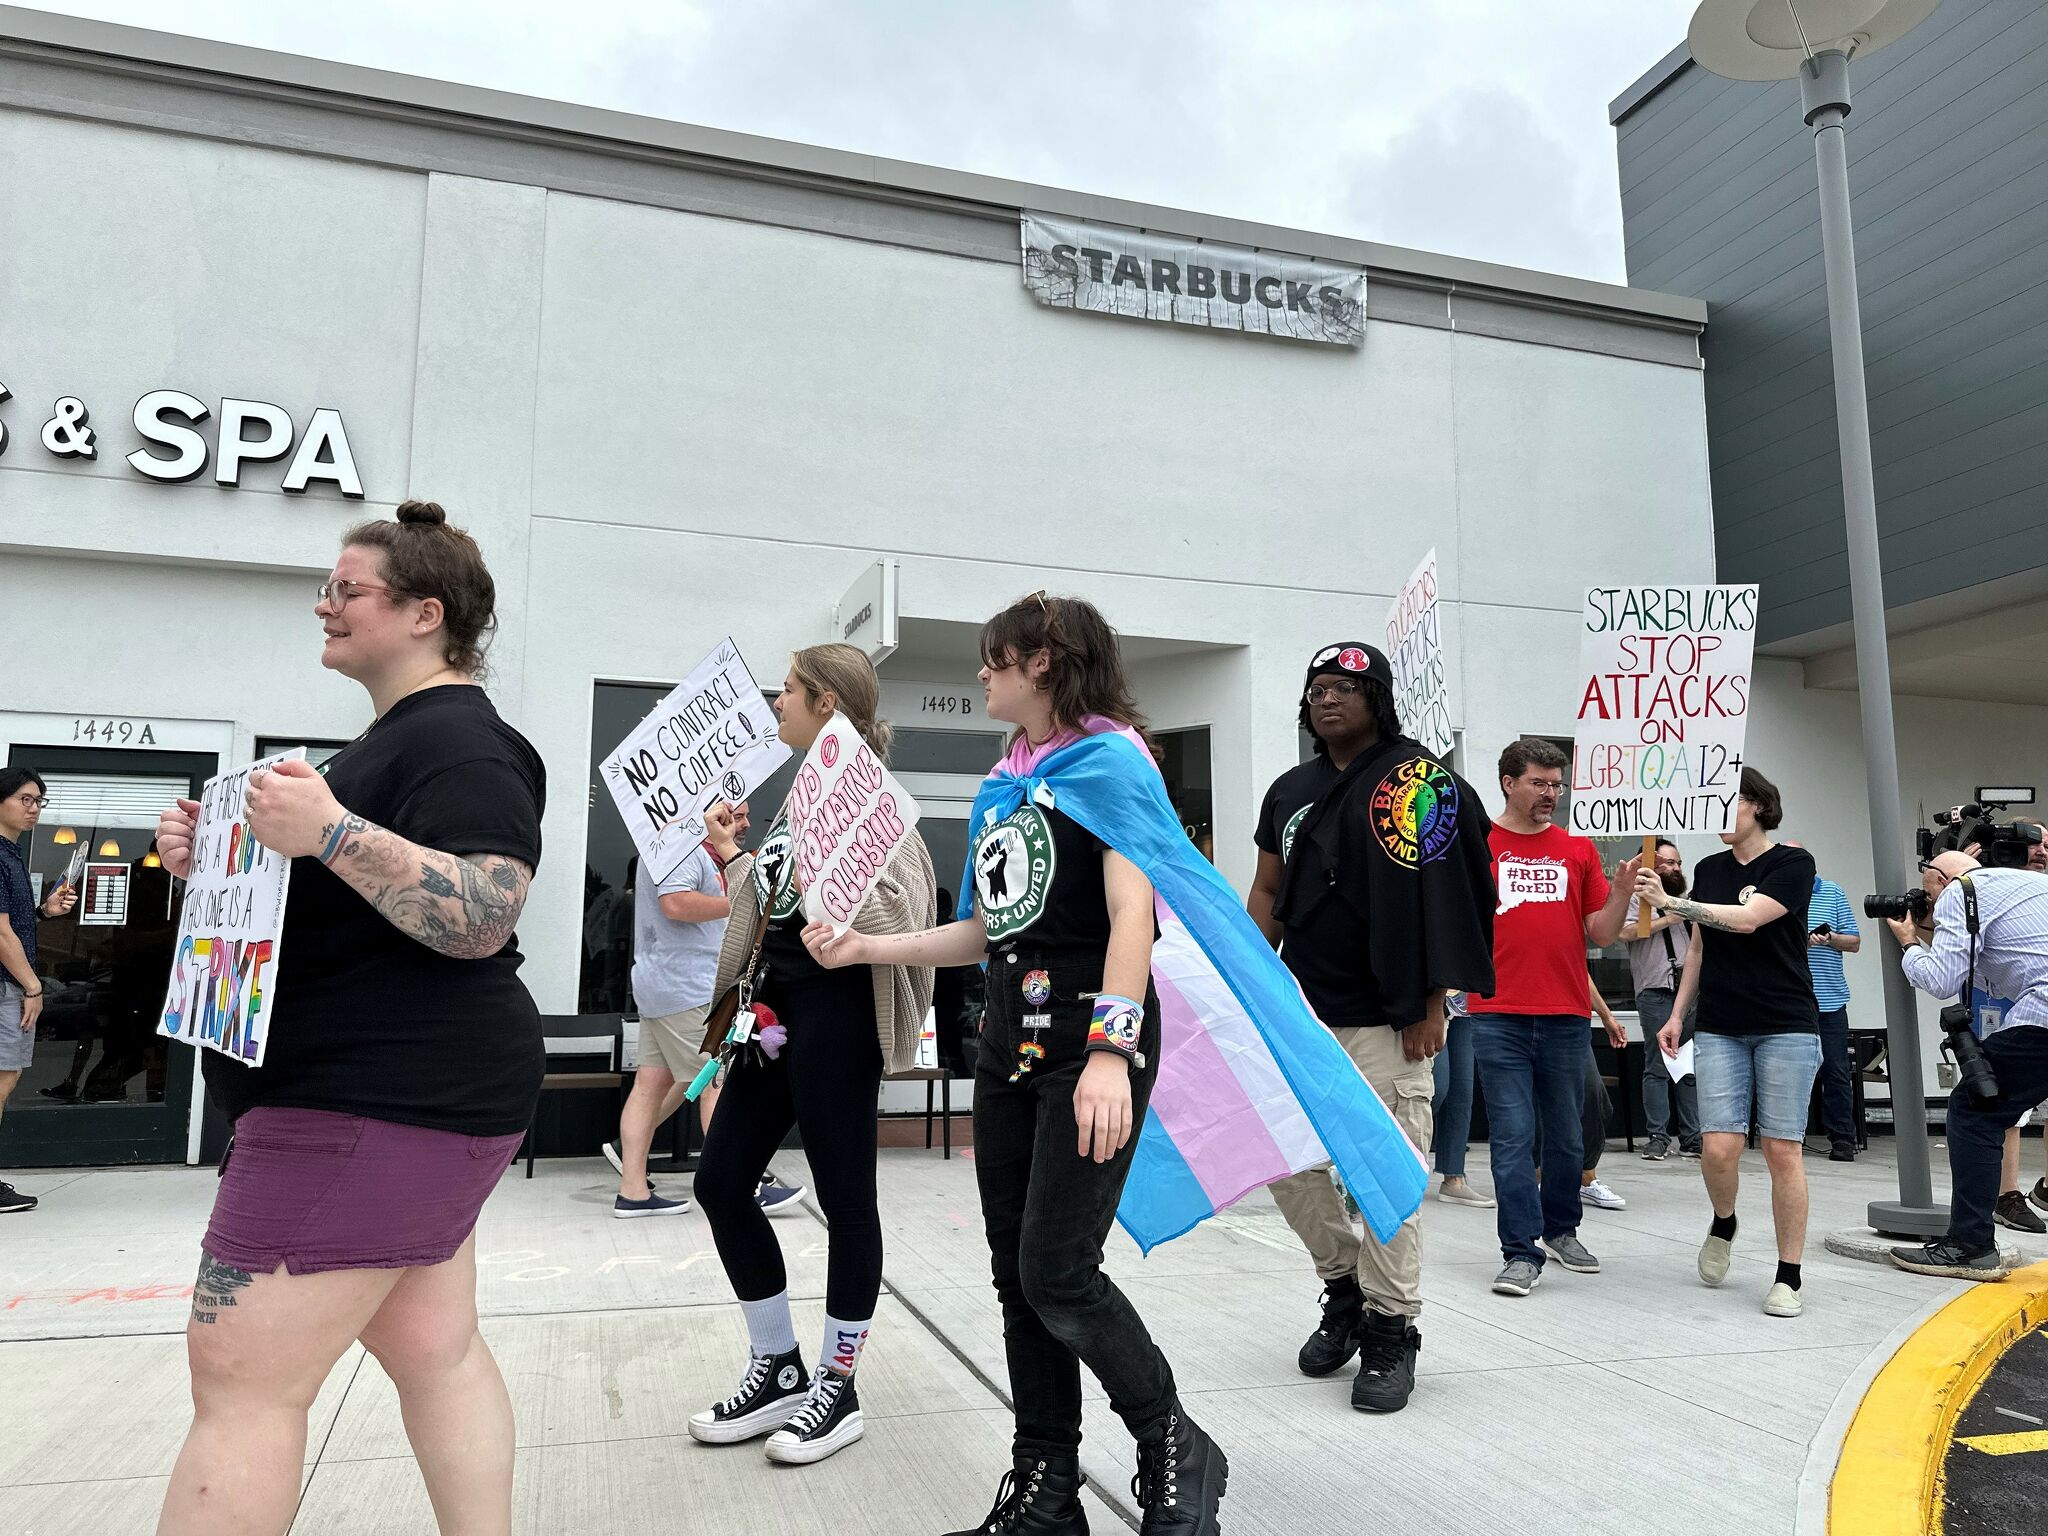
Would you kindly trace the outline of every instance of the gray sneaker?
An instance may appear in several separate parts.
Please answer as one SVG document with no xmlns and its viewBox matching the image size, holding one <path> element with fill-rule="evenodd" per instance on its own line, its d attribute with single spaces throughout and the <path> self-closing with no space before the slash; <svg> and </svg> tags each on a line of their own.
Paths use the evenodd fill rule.
<svg viewBox="0 0 2048 1536">
<path fill-rule="evenodd" d="M 1511 1296 L 1525 1297 L 1540 1283 L 1540 1267 L 1532 1261 L 1525 1259 L 1515 1259 L 1507 1264 L 1492 1284 L 1493 1293 Z"/>
<path fill-rule="evenodd" d="M 1582 1274 L 1596 1274 L 1600 1272 L 1600 1263 L 1580 1241 L 1574 1232 L 1542 1239 L 1542 1245 L 1565 1269 Z"/>
</svg>

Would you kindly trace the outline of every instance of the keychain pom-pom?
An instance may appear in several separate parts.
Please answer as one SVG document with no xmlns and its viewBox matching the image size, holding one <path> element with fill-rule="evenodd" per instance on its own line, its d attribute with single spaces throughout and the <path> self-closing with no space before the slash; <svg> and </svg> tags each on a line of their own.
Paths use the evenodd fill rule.
<svg viewBox="0 0 2048 1536">
<path fill-rule="evenodd" d="M 776 1059 L 787 1040 L 787 1030 L 777 1022 L 758 1029 L 756 1033 L 756 1042 L 769 1059 Z"/>
<path fill-rule="evenodd" d="M 772 1007 L 758 1002 L 752 1005 L 752 1010 L 755 1016 L 757 1030 L 769 1027 L 781 1027 L 778 1015 Z"/>
</svg>

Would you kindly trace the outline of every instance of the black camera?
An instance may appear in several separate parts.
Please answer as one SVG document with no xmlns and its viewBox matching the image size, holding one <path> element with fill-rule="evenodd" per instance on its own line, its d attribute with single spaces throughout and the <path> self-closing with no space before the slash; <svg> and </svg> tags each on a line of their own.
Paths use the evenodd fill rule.
<svg viewBox="0 0 2048 1536">
<path fill-rule="evenodd" d="M 1960 1083 L 1976 1098 L 1987 1101 L 1999 1097 L 2000 1089 L 1994 1070 L 1972 1028 L 1972 1010 L 1969 1003 L 1961 1002 L 1941 1009 L 1939 1020 L 1944 1036 L 1942 1048 L 1955 1063 Z"/>
<path fill-rule="evenodd" d="M 1901 894 L 1872 894 L 1865 897 L 1862 904 L 1865 917 L 1881 920 L 1908 919 L 1918 924 L 1928 923 L 1933 901 L 1924 889 L 1915 889 Z"/>
</svg>

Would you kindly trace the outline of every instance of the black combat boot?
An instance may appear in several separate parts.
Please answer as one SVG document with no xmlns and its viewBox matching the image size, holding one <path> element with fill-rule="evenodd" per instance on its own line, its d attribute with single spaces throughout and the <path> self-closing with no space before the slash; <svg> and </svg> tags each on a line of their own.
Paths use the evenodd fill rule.
<svg viewBox="0 0 2048 1536">
<path fill-rule="evenodd" d="M 1364 1412 L 1393 1412 L 1405 1407 L 1414 1388 L 1416 1365 L 1421 1343 L 1420 1332 L 1405 1318 L 1367 1309 L 1364 1318 L 1361 1349 L 1361 1367 L 1353 1385 L 1351 1397 L 1353 1409 Z"/>
<path fill-rule="evenodd" d="M 1359 1331 L 1364 1299 L 1355 1276 L 1346 1275 L 1326 1283 L 1323 1298 L 1323 1317 L 1319 1326 L 1303 1345 L 1298 1356 L 1298 1368 L 1303 1374 L 1314 1377 L 1326 1376 L 1341 1368 L 1357 1353 L 1360 1344 Z"/>
<path fill-rule="evenodd" d="M 1218 1511 L 1227 1487 L 1228 1461 L 1221 1449 L 1175 1405 L 1160 1439 L 1137 1444 L 1138 1471 L 1133 1480 L 1133 1493 L 1143 1511 L 1139 1536 L 1218 1536 Z"/>
<path fill-rule="evenodd" d="M 955 1532 L 949 1536 L 1088 1536 L 1089 1527 L 1079 1496 L 1083 1482 L 1076 1455 L 1018 1455 L 1012 1471 L 1005 1474 L 999 1485 L 996 1501 L 982 1523 L 970 1530 Z"/>
</svg>

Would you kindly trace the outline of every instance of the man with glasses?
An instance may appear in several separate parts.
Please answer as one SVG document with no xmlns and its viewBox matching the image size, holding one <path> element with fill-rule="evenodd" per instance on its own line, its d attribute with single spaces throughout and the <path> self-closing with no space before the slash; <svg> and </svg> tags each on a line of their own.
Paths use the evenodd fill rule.
<svg viewBox="0 0 2048 1536">
<path fill-rule="evenodd" d="M 1496 989 L 1469 999 L 1475 1064 L 1488 1112 L 1490 1150 L 1504 1267 L 1493 1283 L 1495 1293 L 1524 1298 L 1537 1286 L 1547 1255 L 1575 1273 L 1596 1274 L 1601 1266 L 1576 1235 L 1582 1218 L 1582 1111 L 1591 1028 L 1587 952 L 1616 942 L 1641 860 L 1627 860 L 1611 885 L 1592 842 L 1555 825 L 1568 758 L 1555 744 L 1524 737 L 1503 750 L 1498 766 L 1506 806 L 1489 837 L 1498 901 L 1493 930 Z M 1535 1160 L 1538 1135 L 1543 1146 L 1540 1188 Z"/>
<path fill-rule="evenodd" d="M 1315 738 L 1314 756 L 1274 781 L 1257 823 L 1258 865 L 1247 909 L 1297 979 L 1309 1001 L 1418 1150 L 1430 1146 L 1435 1056 L 1445 1043 L 1444 991 L 1492 985 L 1486 818 L 1474 791 L 1401 731 L 1386 656 L 1362 641 L 1325 646 L 1312 656 L 1301 698 L 1299 725 Z M 1313 1260 L 1324 1289 L 1322 1323 L 1298 1352 L 1298 1369 L 1318 1378 L 1336 1372 L 1356 1353 L 1363 1357 L 1350 1399 L 1357 1411 L 1393 1412 L 1409 1401 L 1419 1349 L 1421 1238 L 1412 1216 L 1386 1244 L 1354 1227 L 1326 1164 L 1273 1183 L 1275 1201 Z"/>
<path fill-rule="evenodd" d="M 1966 1082 L 1958 1082 L 1948 1103 L 1946 1129 L 1953 1190 L 1949 1231 L 1935 1243 L 1891 1249 L 1892 1262 L 1913 1272 L 1964 1280 L 1999 1280 L 2013 1267 L 1997 1245 L 1994 1224 L 2002 1177 L 2001 1153 L 2006 1134 L 2048 1091 L 2048 882 L 2031 870 L 1980 867 L 1974 854 L 1991 829 L 1985 824 L 1960 852 L 1942 852 L 1924 867 L 1923 886 L 1934 900 L 1928 925 L 1901 919 L 1887 921 L 1902 948 L 1901 966 L 1909 983 L 1936 998 L 1956 997 L 1973 978 L 1989 994 L 2013 1000 L 1999 1028 L 1987 1033 L 1981 1045 L 2000 1092 L 1991 1099 L 1978 1098 Z M 1964 880 L 1974 898 L 1977 933 L 1972 939 Z"/>
<path fill-rule="evenodd" d="M 18 843 L 36 824 L 47 801 L 46 785 L 39 775 L 23 768 L 0 768 L 0 1002 L 0 1114 L 32 1060 L 37 1022 L 43 1007 L 43 988 L 37 973 L 37 919 L 59 917 L 71 911 L 77 895 L 66 881 L 38 904 Z M 0 1182 L 0 1215 L 33 1210 L 39 1201 Z"/>
</svg>

